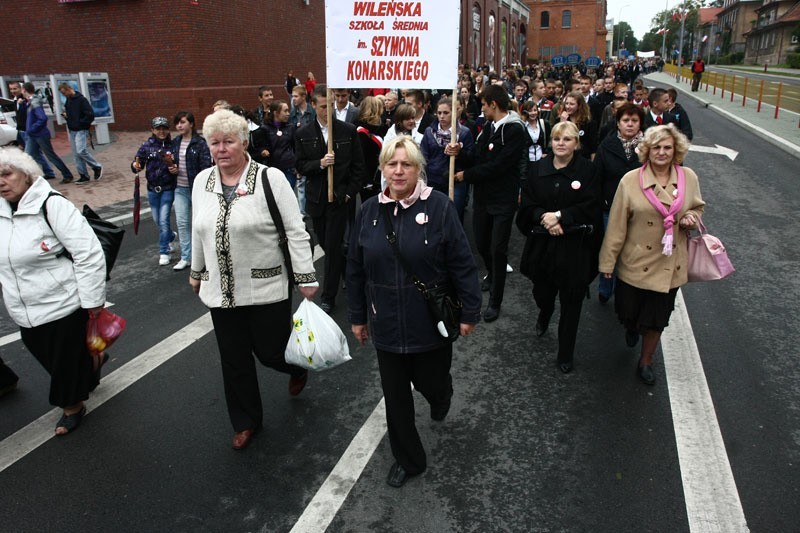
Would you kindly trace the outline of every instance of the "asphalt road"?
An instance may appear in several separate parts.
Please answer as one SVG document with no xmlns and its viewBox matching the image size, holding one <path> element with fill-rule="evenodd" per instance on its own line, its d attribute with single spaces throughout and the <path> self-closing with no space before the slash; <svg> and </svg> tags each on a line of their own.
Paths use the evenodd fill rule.
<svg viewBox="0 0 800 533">
<path fill-rule="evenodd" d="M 157 266 L 156 237 L 149 219 L 137 238 L 129 231 L 107 292 L 114 311 L 128 319 L 128 330 L 113 348 L 107 371 L 112 376 L 127 363 L 162 356 L 165 361 L 89 413 L 78 433 L 47 441 L 0 472 L 1 531 L 48 531 L 290 531 L 380 401 L 381 393 L 374 349 L 350 343 L 353 362 L 313 376 L 301 397 L 289 398 L 284 376 L 266 370 L 261 373 L 266 428 L 244 453 L 230 450 L 231 431 L 225 408 L 214 333 L 200 334 L 182 344 L 170 337 L 207 313 L 188 287 L 186 274 Z M 611 306 L 600 306 L 592 286 L 592 300 L 585 302 L 573 374 L 563 375 L 555 369 L 555 327 L 540 340 L 532 333 L 536 314 L 527 279 L 512 273 L 500 319 L 456 343 L 453 369 L 455 392 L 453 407 L 445 423 L 433 423 L 419 395 L 417 423 L 429 456 L 429 470 L 398 491 L 387 486 L 384 479 L 393 459 L 384 436 L 327 530 L 332 532 L 689 531 L 682 477 L 686 470 L 676 445 L 667 379 L 659 355 L 655 387 L 640 385 L 634 374 L 638 353 L 627 347 Z M 800 284 L 796 274 L 800 249 L 793 197 L 797 160 L 687 99 L 681 99 L 693 121 L 698 146 L 719 144 L 741 152 L 734 162 L 720 155 L 692 152 L 685 163 L 700 175 L 710 231 L 724 241 L 738 271 L 729 281 L 685 286 L 683 292 L 743 510 L 751 531 L 792 531 L 800 520 L 798 458 L 800 445 L 797 355 Z M 0 445 L 50 411 L 47 401 L 47 376 L 17 340 L 0 346 L 0 354 L 22 377 L 19 391 L 0 400 Z M 514 232 L 511 264 L 517 266 L 523 238 Z M 4 311 L 0 320 L 0 338 L 15 332 Z M 345 326 L 344 300 L 341 296 L 334 318 Z"/>
</svg>

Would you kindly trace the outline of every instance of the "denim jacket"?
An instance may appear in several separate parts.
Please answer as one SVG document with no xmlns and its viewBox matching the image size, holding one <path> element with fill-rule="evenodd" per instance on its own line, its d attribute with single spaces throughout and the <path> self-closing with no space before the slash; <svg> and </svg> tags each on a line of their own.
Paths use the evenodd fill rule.
<svg viewBox="0 0 800 533">
<path fill-rule="evenodd" d="M 199 172 L 212 166 L 212 160 L 208 146 L 204 138 L 198 134 L 193 134 L 186 151 L 186 167 L 190 190 L 191 189 L 195 178 Z M 176 165 L 179 164 L 182 137 L 179 136 L 172 140 L 172 151 Z"/>
</svg>

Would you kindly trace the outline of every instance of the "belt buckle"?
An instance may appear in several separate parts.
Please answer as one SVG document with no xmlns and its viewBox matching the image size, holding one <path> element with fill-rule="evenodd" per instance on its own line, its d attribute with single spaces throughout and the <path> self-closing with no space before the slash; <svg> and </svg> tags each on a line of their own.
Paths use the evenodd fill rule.
<svg viewBox="0 0 800 533">
<path fill-rule="evenodd" d="M 162 191 L 162 187 L 160 186 L 154 186 L 153 190 L 157 193 L 161 193 Z"/>
</svg>

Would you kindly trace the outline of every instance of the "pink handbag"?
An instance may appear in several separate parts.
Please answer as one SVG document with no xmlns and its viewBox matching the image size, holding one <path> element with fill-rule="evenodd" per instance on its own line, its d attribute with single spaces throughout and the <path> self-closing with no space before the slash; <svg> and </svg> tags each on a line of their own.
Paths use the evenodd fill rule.
<svg viewBox="0 0 800 533">
<path fill-rule="evenodd" d="M 688 232 L 688 282 L 721 280 L 727 277 L 735 271 L 722 242 L 717 238 L 708 234 L 702 220 L 698 219 L 698 226 L 700 235 L 692 237 Z"/>
</svg>

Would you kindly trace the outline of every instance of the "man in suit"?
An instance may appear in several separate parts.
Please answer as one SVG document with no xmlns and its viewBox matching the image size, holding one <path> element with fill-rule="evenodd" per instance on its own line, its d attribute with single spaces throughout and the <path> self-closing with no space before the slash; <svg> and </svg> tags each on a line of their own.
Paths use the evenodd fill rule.
<svg viewBox="0 0 800 533">
<path fill-rule="evenodd" d="M 641 128 L 644 133 L 651 126 L 673 123 L 678 126 L 674 116 L 667 112 L 670 104 L 670 100 L 669 95 L 666 90 L 659 88 L 651 90 L 648 97 L 649 105 L 649 110 L 646 114 L 644 123 Z"/>
<path fill-rule="evenodd" d="M 356 124 L 359 113 L 359 109 L 349 101 L 350 93 L 347 89 L 333 89 L 333 94 L 335 102 L 335 106 L 334 110 L 336 119 L 352 124 Z"/>
<path fill-rule="evenodd" d="M 522 122 L 517 115 L 508 113 L 510 99 L 503 86 L 490 85 L 481 92 L 482 110 L 487 123 L 476 141 L 475 165 L 454 175 L 457 181 L 465 181 L 474 185 L 473 223 L 476 246 L 488 270 L 487 280 L 489 287 L 489 302 L 483 320 L 490 323 L 498 318 L 503 298 L 508 258 L 508 247 L 514 215 L 517 208 L 521 173 L 527 163 L 527 143 L 530 139 Z"/>
<path fill-rule="evenodd" d="M 298 130 L 295 137 L 296 168 L 298 173 L 306 176 L 306 212 L 311 216 L 316 237 L 325 252 L 324 281 L 320 307 L 329 314 L 334 307 L 339 284 L 344 268 L 343 246 L 347 222 L 354 210 L 355 197 L 365 182 L 366 176 L 364 159 L 355 125 L 336 119 L 328 125 L 326 86 L 317 85 L 310 100 L 317 119 Z M 333 180 L 334 202 L 328 202 L 328 167 L 333 167 Z M 327 147 L 329 135 L 333 135 L 333 151 L 329 153 Z"/>
</svg>

